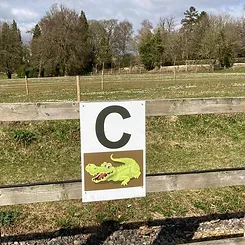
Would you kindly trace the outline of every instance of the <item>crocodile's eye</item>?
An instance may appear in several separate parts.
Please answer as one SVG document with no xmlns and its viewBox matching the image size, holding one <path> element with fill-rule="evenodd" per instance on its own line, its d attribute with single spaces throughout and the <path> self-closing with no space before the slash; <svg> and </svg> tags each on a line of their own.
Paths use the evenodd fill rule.
<svg viewBox="0 0 245 245">
<path fill-rule="evenodd" d="M 109 169 L 111 166 L 109 165 L 105 166 Z"/>
</svg>

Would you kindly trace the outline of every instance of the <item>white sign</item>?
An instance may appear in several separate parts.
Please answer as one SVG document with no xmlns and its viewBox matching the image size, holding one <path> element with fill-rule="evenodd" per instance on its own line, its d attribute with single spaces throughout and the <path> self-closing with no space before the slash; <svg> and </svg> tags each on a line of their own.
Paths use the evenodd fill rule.
<svg viewBox="0 0 245 245">
<path fill-rule="evenodd" d="M 145 175 L 146 171 L 145 166 L 145 101 L 126 101 L 124 102 L 102 102 L 80 103 L 81 137 L 82 178 L 82 201 L 86 202 L 128 198 L 145 196 L 146 192 L 145 183 Z"/>
</svg>

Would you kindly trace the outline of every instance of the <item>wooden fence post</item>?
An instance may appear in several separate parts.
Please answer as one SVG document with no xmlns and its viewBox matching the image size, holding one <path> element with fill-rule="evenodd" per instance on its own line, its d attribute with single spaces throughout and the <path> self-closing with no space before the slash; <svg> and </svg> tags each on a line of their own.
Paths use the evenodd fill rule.
<svg viewBox="0 0 245 245">
<path fill-rule="evenodd" d="M 77 102 L 80 103 L 80 80 L 79 76 L 76 76 L 77 88 Z"/>
<path fill-rule="evenodd" d="M 25 81 L 26 91 L 26 95 L 29 95 L 28 80 L 27 76 L 25 76 L 25 77 Z"/>
<path fill-rule="evenodd" d="M 104 88 L 104 63 L 103 61 L 102 72 L 101 85 L 101 89 L 103 92 Z"/>
</svg>

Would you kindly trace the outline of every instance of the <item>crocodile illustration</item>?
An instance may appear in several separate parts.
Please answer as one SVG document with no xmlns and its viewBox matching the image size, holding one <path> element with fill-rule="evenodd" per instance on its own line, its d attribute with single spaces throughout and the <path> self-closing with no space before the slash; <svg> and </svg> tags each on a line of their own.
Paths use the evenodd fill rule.
<svg viewBox="0 0 245 245">
<path fill-rule="evenodd" d="M 110 159 L 115 162 L 122 163 L 123 165 L 118 166 L 114 166 L 110 163 L 108 162 L 104 162 L 99 166 L 89 163 L 86 167 L 85 169 L 90 175 L 95 176 L 91 179 L 94 183 L 98 183 L 106 181 L 122 181 L 121 184 L 122 186 L 126 186 L 131 179 L 134 178 L 138 178 L 141 174 L 140 168 L 139 165 L 134 159 L 130 158 L 113 158 L 113 154 L 111 154 Z"/>
</svg>

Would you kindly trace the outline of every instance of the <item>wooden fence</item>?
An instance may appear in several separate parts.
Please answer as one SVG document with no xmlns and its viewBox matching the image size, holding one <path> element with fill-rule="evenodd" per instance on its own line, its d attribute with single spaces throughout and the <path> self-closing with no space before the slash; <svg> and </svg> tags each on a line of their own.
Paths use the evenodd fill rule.
<svg viewBox="0 0 245 245">
<path fill-rule="evenodd" d="M 154 88 L 154 83 L 166 81 L 173 81 L 173 80 L 194 82 L 200 79 L 210 81 L 219 80 L 227 80 L 235 78 L 242 79 L 245 77 L 245 73 L 196 73 L 187 73 L 181 72 L 176 75 L 176 73 L 165 72 L 161 73 L 157 72 L 156 73 L 148 72 L 143 74 L 114 74 L 113 76 L 105 74 L 104 75 L 80 76 L 51 77 L 37 78 L 32 78 L 4 79 L 0 79 L 0 94 L 9 93 L 16 93 L 23 95 L 25 94 L 31 98 L 32 96 L 41 92 L 53 91 L 57 86 L 57 82 L 59 85 L 59 90 L 64 89 L 70 92 L 72 97 L 69 99 L 73 100 L 77 90 L 77 97 L 79 100 L 79 92 L 81 89 L 81 93 L 104 91 L 110 92 L 119 89 L 117 88 L 126 89 L 134 88 L 142 89 L 142 84 L 149 81 L 148 88 Z M 235 82 L 232 86 L 237 86 Z M 167 66 L 163 69 L 169 69 Z M 188 86 L 186 83 L 183 87 Z M 173 84 L 170 86 L 174 87 Z"/>
<path fill-rule="evenodd" d="M 146 182 L 147 188 L 147 192 L 157 192 L 177 190 L 182 190 L 204 188 L 211 188 L 242 185 L 245 185 L 245 167 L 233 169 L 222 169 L 202 171 L 178 173 L 168 173 L 147 175 Z M 236 98 L 199 98 L 177 99 L 167 99 L 146 101 L 146 116 L 186 115 L 202 114 L 245 113 L 245 97 L 240 97 Z M 50 183 L 40 183 L 0 186 L 0 206 L 8 205 L 54 201 L 73 199 L 81 199 L 81 180 L 64 181 Z M 0 104 L 0 121 L 18 121 L 43 120 L 79 119 L 79 104 L 75 102 L 46 102 L 44 103 L 4 103 Z M 235 244 L 245 244 L 244 240 L 240 243 Z"/>
<path fill-rule="evenodd" d="M 237 169 L 223 169 L 208 171 L 164 174 L 147 175 L 147 192 L 153 192 L 170 191 L 174 190 L 219 187 L 241 185 L 245 185 L 245 167 Z M 177 99 L 167 99 L 146 101 L 146 116 L 186 115 L 200 114 L 245 113 L 245 97 L 237 98 L 199 98 Z M 52 201 L 71 199 L 81 199 L 81 180 L 66 181 L 51 183 L 37 183 L 25 185 L 16 185 L 0 186 L 0 205 L 7 205 L 28 203 Z M 79 104 L 75 102 L 45 102 L 41 103 L 0 103 L 0 121 L 22 121 L 45 120 L 79 119 Z"/>
<path fill-rule="evenodd" d="M 245 97 L 239 97 L 235 98 L 198 98 L 176 99 L 167 99 L 146 101 L 146 116 L 160 116 L 183 115 L 206 114 L 238 113 L 245 113 Z M 75 102 L 42 102 L 38 103 L 0 103 L 0 121 L 23 121 L 48 120 L 79 119 L 79 104 Z"/>
</svg>

